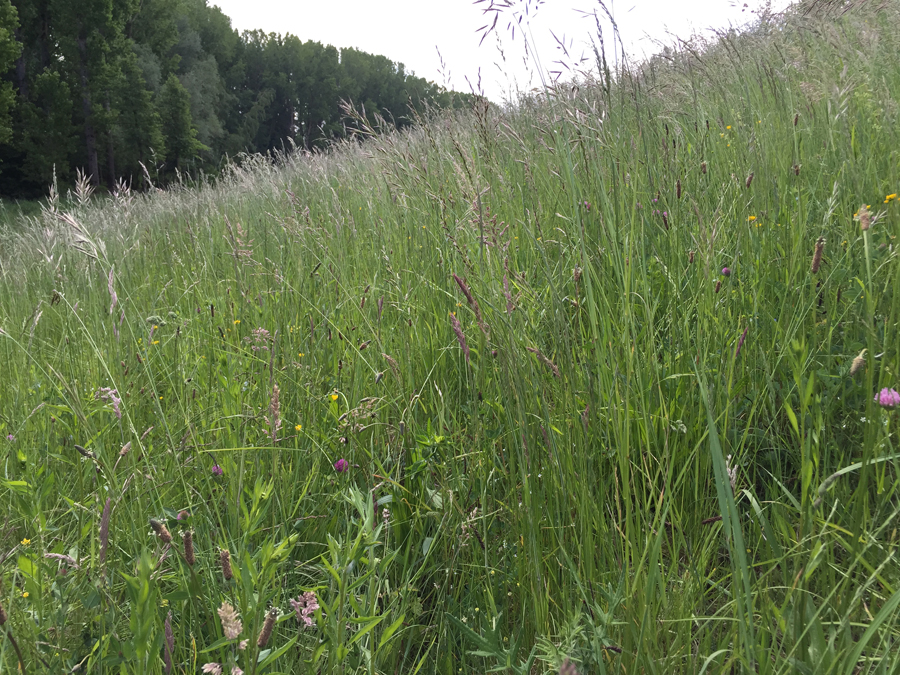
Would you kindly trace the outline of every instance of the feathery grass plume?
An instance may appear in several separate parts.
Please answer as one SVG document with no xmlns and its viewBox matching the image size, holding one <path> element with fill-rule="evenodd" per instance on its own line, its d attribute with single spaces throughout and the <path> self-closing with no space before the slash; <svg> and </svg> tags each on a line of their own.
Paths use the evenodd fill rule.
<svg viewBox="0 0 900 675">
<path fill-rule="evenodd" d="M 860 208 L 858 212 L 858 217 L 860 222 L 860 226 L 862 231 L 868 231 L 871 225 L 871 217 L 865 204 L 863 204 Z"/>
<path fill-rule="evenodd" d="M 754 173 L 750 172 L 747 177 L 745 181 L 745 187 L 749 189 L 751 186 L 754 177 Z"/>
<path fill-rule="evenodd" d="M 169 609 L 164 625 L 164 632 L 165 636 L 164 647 L 164 666 L 166 675 L 171 675 L 173 665 L 172 661 L 174 649 L 174 635 L 172 627 L 172 613 Z"/>
<path fill-rule="evenodd" d="M 457 317 L 451 311 L 450 316 L 451 325 L 463 352 L 467 363 L 470 363 L 470 353 L 465 336 L 462 330 L 461 325 Z"/>
<path fill-rule="evenodd" d="M 203 665 L 201 671 L 202 673 L 210 675 L 222 675 L 223 671 L 222 667 L 219 663 L 211 662 Z"/>
<path fill-rule="evenodd" d="M 801 166 L 800 164 L 794 164 L 792 168 L 796 176 L 799 176 L 800 172 Z"/>
<path fill-rule="evenodd" d="M 101 563 L 105 561 L 107 553 L 111 507 L 111 499 L 107 498 L 101 517 L 99 529 L 100 548 L 99 553 L 99 559 Z"/>
<path fill-rule="evenodd" d="M 707 162 L 705 161 L 701 163 L 700 168 L 702 174 L 706 174 L 707 172 Z"/>
<path fill-rule="evenodd" d="M 395 359 L 385 353 L 382 353 L 382 357 L 383 357 L 390 367 L 394 375 L 399 378 L 400 372 L 399 365 Z"/>
<path fill-rule="evenodd" d="M 546 366 L 550 368 L 556 378 L 561 378 L 560 372 L 556 365 L 548 358 L 538 349 L 533 347 L 526 347 L 526 350 L 536 355 L 539 360 Z"/>
<path fill-rule="evenodd" d="M 267 614 L 262 628 L 258 637 L 257 644 L 258 648 L 264 648 L 271 637 L 278 614 L 277 608 L 271 608 Z"/>
<path fill-rule="evenodd" d="M 166 525 L 155 519 L 150 519 L 150 525 L 152 529 L 163 542 L 163 543 L 168 544 L 172 542 L 172 537 L 166 526 Z"/>
<path fill-rule="evenodd" d="M 864 349 L 853 359 L 849 373 L 851 377 L 856 375 L 865 365 L 866 361 L 865 356 L 867 349 Z"/>
<path fill-rule="evenodd" d="M 232 571 L 230 552 L 226 549 L 221 549 L 219 555 L 224 581 L 230 581 L 233 577 L 233 569 Z"/>
<path fill-rule="evenodd" d="M 811 266 L 811 273 L 816 274 L 819 270 L 821 263 L 824 250 L 825 241 L 826 241 L 824 237 L 819 237 L 816 243 Z"/>
<path fill-rule="evenodd" d="M 110 304 L 109 314 L 113 314 L 112 313 L 117 304 L 118 300 L 116 292 L 114 288 L 114 266 L 110 268 L 108 279 L 108 289 L 111 300 L 111 306 Z"/>
<path fill-rule="evenodd" d="M 743 332 L 737 344 L 735 352 L 735 359 L 738 357 L 747 335 L 749 327 L 746 327 Z"/>
<path fill-rule="evenodd" d="M 123 446 L 119 452 L 119 457 L 124 457 L 130 451 L 131 447 L 131 441 L 129 441 Z"/>
<path fill-rule="evenodd" d="M 380 296 L 378 300 L 377 305 L 377 315 L 379 323 L 381 321 L 382 313 L 383 308 L 384 296 Z"/>
<path fill-rule="evenodd" d="M 195 552 L 193 542 L 193 534 L 191 530 L 187 530 L 182 535 L 184 550 L 184 557 L 189 566 L 193 567 L 196 562 Z"/>
<path fill-rule="evenodd" d="M 489 337 L 487 327 L 484 323 L 479 304 L 472 294 L 471 289 L 467 286 L 466 282 L 453 272 L 452 276 L 467 299 L 469 305 L 475 314 L 478 325 L 485 337 Z"/>
<path fill-rule="evenodd" d="M 721 280 L 719 280 L 716 282 L 715 291 L 713 291 L 717 294 L 718 294 L 721 288 Z"/>
<path fill-rule="evenodd" d="M 679 178 L 676 182 L 676 195 L 678 199 L 680 199 L 682 195 L 682 187 L 680 179 Z"/>
<path fill-rule="evenodd" d="M 575 266 L 574 271 L 573 269 L 573 274 L 574 284 L 578 284 L 582 275 L 583 269 L 579 266 Z"/>
<path fill-rule="evenodd" d="M 281 426 L 280 413 L 280 389 L 276 383 L 273 387 L 270 403 L 270 433 L 273 444 L 277 442 L 277 433 Z"/>
<path fill-rule="evenodd" d="M 693 264 L 694 262 L 695 252 L 692 250 L 690 250 L 689 253 L 689 264 Z"/>
<path fill-rule="evenodd" d="M 363 295 L 361 299 L 359 309 L 363 309 L 365 305 L 367 296 Z"/>
<path fill-rule="evenodd" d="M 797 126 L 799 118 L 799 113 L 796 113 L 793 119 L 793 126 Z"/>
<path fill-rule="evenodd" d="M 240 634 L 243 628 L 242 623 L 236 611 L 232 605 L 223 601 L 222 605 L 218 608 L 217 613 L 219 615 L 224 635 L 227 640 L 232 640 L 237 638 Z"/>
</svg>

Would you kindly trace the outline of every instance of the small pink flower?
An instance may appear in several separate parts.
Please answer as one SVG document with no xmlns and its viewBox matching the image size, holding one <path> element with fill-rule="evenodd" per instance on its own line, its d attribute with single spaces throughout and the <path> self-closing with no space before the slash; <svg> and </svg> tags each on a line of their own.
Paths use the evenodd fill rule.
<svg viewBox="0 0 900 675">
<path fill-rule="evenodd" d="M 888 409 L 893 409 L 900 406 L 900 393 L 891 388 L 884 388 L 875 396 L 874 400 L 882 407 Z"/>
<path fill-rule="evenodd" d="M 349 468 L 349 462 L 345 459 L 341 458 L 334 463 L 334 468 L 337 472 L 341 473 L 346 472 Z"/>
<path fill-rule="evenodd" d="M 217 464 L 212 467 L 212 472 L 213 476 L 220 477 L 222 476 L 224 472 L 223 471 L 221 467 Z"/>
<path fill-rule="evenodd" d="M 722 275 L 728 278 L 731 274 L 731 269 L 727 267 L 723 267 L 722 271 Z"/>
<path fill-rule="evenodd" d="M 205 673 L 213 675 L 222 675 L 222 666 L 218 663 L 207 663 L 202 666 L 202 673 Z"/>
</svg>

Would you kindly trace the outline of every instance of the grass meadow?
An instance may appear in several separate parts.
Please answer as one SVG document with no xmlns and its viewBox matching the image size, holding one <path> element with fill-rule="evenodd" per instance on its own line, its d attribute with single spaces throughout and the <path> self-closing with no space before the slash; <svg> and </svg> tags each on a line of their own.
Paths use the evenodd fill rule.
<svg viewBox="0 0 900 675">
<path fill-rule="evenodd" d="M 900 389 L 900 198 L 900 3 L 888 1 L 766 17 L 752 30 L 685 42 L 638 66 L 602 62 L 578 88 L 560 87 L 503 109 L 483 103 L 460 115 L 433 113 L 403 134 L 351 113 L 358 135 L 323 153 L 240 158 L 219 178 L 137 195 L 125 189 L 98 199 L 83 184 L 63 208 L 58 194 L 0 238 L 0 514 L 0 670 L 33 673 L 560 673 L 890 674 L 900 672 L 899 414 L 885 389 Z"/>
</svg>

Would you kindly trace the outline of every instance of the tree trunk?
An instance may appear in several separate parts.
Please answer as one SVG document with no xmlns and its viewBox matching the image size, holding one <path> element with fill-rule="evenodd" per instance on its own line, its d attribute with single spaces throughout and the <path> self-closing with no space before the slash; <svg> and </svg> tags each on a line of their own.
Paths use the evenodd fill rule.
<svg viewBox="0 0 900 675">
<path fill-rule="evenodd" d="M 24 44 L 23 48 L 15 64 L 16 76 L 20 97 L 27 102 L 28 98 L 28 87 Z M 15 38 L 21 45 L 23 42 L 20 29 L 16 27 L 15 34 Z"/>
<path fill-rule="evenodd" d="M 95 186 L 99 184 L 99 169 L 98 154 L 96 144 L 96 135 L 93 123 L 92 109 L 89 85 L 89 77 L 87 67 L 87 47 L 85 38 L 79 36 L 78 44 L 81 61 L 79 68 L 82 88 L 82 105 L 84 117 L 84 125 L 85 139 L 88 163 L 88 172 L 91 178 L 91 183 Z"/>
<path fill-rule="evenodd" d="M 107 183 L 111 193 L 115 186 L 117 176 L 115 166 L 115 154 L 114 139 L 111 127 L 107 133 L 107 158 L 108 174 Z M 107 92 L 105 108 L 109 116 L 111 113 L 111 107 L 109 97 L 109 92 Z"/>
</svg>

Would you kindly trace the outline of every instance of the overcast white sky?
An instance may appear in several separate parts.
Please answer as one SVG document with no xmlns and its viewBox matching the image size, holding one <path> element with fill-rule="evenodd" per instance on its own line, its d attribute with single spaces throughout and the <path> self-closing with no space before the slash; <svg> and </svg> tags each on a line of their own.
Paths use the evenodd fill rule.
<svg viewBox="0 0 900 675">
<path fill-rule="evenodd" d="M 477 87 L 480 67 L 482 90 L 493 100 L 500 103 L 509 91 L 524 90 L 540 84 L 533 57 L 525 59 L 521 29 L 517 29 L 513 40 L 506 27 L 513 13 L 502 14 L 497 23 L 496 38 L 488 37 L 480 47 L 478 29 L 491 20 L 481 12 L 490 2 L 475 5 L 472 0 L 337 0 L 329 3 L 321 0 L 207 0 L 220 7 L 238 30 L 261 29 L 333 45 L 339 48 L 352 47 L 404 63 L 408 72 L 462 91 L 470 91 L 470 85 Z M 667 33 L 685 37 L 692 33 L 751 22 L 758 0 L 621 0 L 607 3 L 615 17 L 628 51 L 634 56 L 649 55 L 659 50 L 653 40 L 671 41 Z M 597 0 L 547 0 L 520 25 L 528 27 L 528 35 L 545 72 L 560 69 L 555 62 L 563 56 L 552 34 L 564 40 L 572 58 L 591 55 L 589 37 L 597 33 L 593 17 L 584 17 L 583 12 L 601 11 Z M 773 8 L 780 9 L 790 4 L 789 0 L 773 0 Z M 510 0 L 516 8 L 524 8 L 527 0 Z M 446 65 L 442 72 L 438 49 Z M 539 0 L 530 0 L 532 10 Z"/>
</svg>

